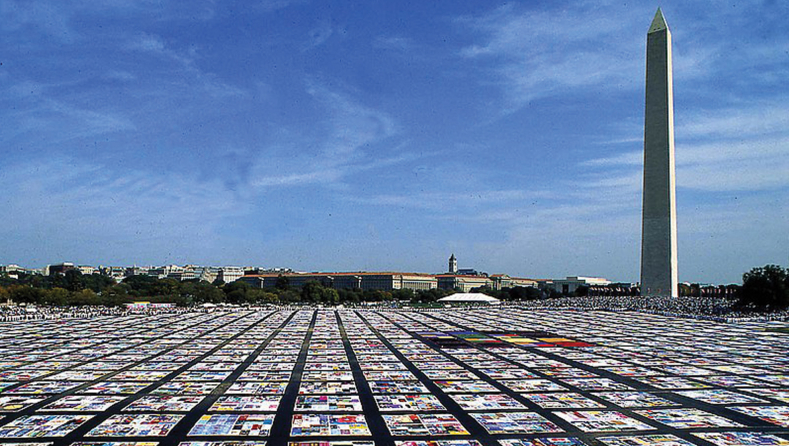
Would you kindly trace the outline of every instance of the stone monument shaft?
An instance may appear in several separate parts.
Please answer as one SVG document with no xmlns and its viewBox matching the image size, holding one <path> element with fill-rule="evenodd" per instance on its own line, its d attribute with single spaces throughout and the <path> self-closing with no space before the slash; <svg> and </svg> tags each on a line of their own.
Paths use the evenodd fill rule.
<svg viewBox="0 0 789 446">
<path fill-rule="evenodd" d="M 677 296 L 677 259 L 674 139 L 671 34 L 659 8 L 647 34 L 646 104 L 645 109 L 643 206 L 642 215 L 641 288 L 641 295 Z"/>
</svg>

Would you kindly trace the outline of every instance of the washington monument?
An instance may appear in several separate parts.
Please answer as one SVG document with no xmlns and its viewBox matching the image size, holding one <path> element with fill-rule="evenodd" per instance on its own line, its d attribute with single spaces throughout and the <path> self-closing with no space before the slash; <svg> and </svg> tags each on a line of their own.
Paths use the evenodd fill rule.
<svg viewBox="0 0 789 446">
<path fill-rule="evenodd" d="M 675 179 L 675 158 L 674 141 L 671 33 L 659 8 L 648 31 L 646 54 L 646 92 L 644 150 L 644 169 L 642 225 L 641 278 L 641 295 L 677 296 L 677 245 Z"/>
</svg>

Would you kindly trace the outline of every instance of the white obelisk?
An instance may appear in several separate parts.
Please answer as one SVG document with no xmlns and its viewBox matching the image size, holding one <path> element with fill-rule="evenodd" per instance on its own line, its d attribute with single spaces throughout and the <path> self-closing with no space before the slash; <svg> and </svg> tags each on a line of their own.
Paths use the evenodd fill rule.
<svg viewBox="0 0 789 446">
<path fill-rule="evenodd" d="M 646 97 L 645 118 L 643 204 L 642 215 L 641 288 L 641 295 L 677 296 L 677 246 L 673 106 L 671 34 L 659 8 L 648 31 L 647 42 Z"/>
</svg>

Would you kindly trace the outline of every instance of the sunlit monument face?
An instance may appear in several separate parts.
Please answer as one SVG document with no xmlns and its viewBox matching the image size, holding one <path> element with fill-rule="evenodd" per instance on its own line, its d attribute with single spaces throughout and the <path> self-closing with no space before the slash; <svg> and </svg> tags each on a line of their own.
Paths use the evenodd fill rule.
<svg viewBox="0 0 789 446">
<path fill-rule="evenodd" d="M 644 166 L 642 225 L 641 295 L 677 296 L 677 257 L 675 179 L 671 36 L 662 12 L 658 10 L 648 32 L 647 46 L 646 102 L 645 113 Z"/>
</svg>

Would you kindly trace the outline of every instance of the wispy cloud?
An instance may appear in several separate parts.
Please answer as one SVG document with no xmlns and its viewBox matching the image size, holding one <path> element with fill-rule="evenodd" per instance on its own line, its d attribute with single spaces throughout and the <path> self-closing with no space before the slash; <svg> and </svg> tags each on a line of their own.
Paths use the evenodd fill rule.
<svg viewBox="0 0 789 446">
<path fill-rule="evenodd" d="M 508 4 L 481 16 L 465 16 L 456 22 L 476 32 L 475 42 L 459 51 L 461 56 L 475 62 L 495 75 L 495 85 L 501 89 L 505 102 L 505 112 L 519 109 L 533 99 L 568 94 L 577 95 L 592 92 L 618 92 L 640 88 L 643 81 L 645 35 L 649 19 L 655 13 L 651 6 L 629 4 L 625 6 L 611 2 L 576 2 L 561 7 Z M 768 39 L 768 31 L 761 42 L 748 42 L 748 52 L 731 43 L 737 39 L 750 37 L 725 33 L 726 29 L 755 28 L 757 20 L 775 20 L 767 5 L 754 5 L 754 14 L 743 14 L 739 8 L 708 7 L 704 21 L 687 20 L 697 13 L 694 6 L 676 4 L 669 9 L 678 22 L 678 31 L 674 35 L 674 58 L 675 78 L 681 85 L 691 89 L 690 94 L 705 94 L 737 100 L 716 86 L 723 78 L 726 85 L 741 83 L 777 86 L 789 71 L 785 61 L 789 45 L 780 34 Z"/>
<path fill-rule="evenodd" d="M 253 4 L 253 7 L 262 12 L 267 13 L 273 12 L 293 6 L 308 3 L 308 0 L 259 0 Z"/>
<path fill-rule="evenodd" d="M 326 154 L 331 156 L 340 155 L 352 156 L 364 145 L 389 138 L 395 134 L 398 130 L 395 120 L 386 113 L 366 106 L 337 91 L 331 90 L 314 81 L 310 81 L 307 90 L 321 105 L 329 110 L 331 128 L 329 138 L 324 150 Z"/>
<path fill-rule="evenodd" d="M 164 54 L 166 53 L 164 43 L 159 36 L 143 33 L 138 37 L 130 42 L 128 43 L 128 49 Z"/>
<path fill-rule="evenodd" d="M 595 158 L 582 161 L 578 164 L 582 166 L 599 167 L 611 167 L 624 165 L 629 166 L 643 165 L 643 151 L 637 151 L 635 152 L 625 152 L 611 157 L 601 158 Z"/>
<path fill-rule="evenodd" d="M 69 23 L 71 14 L 69 9 L 59 2 L 37 1 L 26 1 L 22 2 L 11 0 L 0 2 L 0 30 L 10 33 L 19 33 L 24 34 L 25 30 L 33 29 L 56 41 L 68 43 L 75 39 L 75 33 Z"/>
<path fill-rule="evenodd" d="M 257 179 L 252 182 L 253 186 L 260 187 L 293 186 L 300 186 L 312 184 L 329 183 L 333 183 L 341 179 L 344 175 L 343 169 L 335 168 L 329 168 L 321 170 L 314 170 L 302 173 L 294 173 L 282 175 L 269 176 Z"/>
<path fill-rule="evenodd" d="M 390 194 L 382 194 L 368 197 L 350 196 L 344 197 L 348 201 L 376 206 L 394 206 L 407 208 L 424 209 L 434 211 L 445 211 L 450 210 L 464 212 L 482 207 L 499 204 L 504 204 L 509 207 L 514 205 L 531 203 L 555 196 L 554 194 L 546 191 L 531 191 L 515 189 L 508 190 L 476 190 L 465 192 L 442 192 L 437 191 L 398 195 Z M 481 215 L 490 216 L 487 212 Z"/>
<path fill-rule="evenodd" d="M 705 109 L 695 112 L 676 126 L 675 132 L 678 138 L 685 139 L 702 138 L 731 138 L 742 139 L 754 136 L 767 136 L 777 133 L 789 133 L 789 108 L 783 104 L 779 105 L 766 103 L 742 104 L 735 108 Z"/>
<path fill-rule="evenodd" d="M 696 145 L 678 145 L 676 149 L 676 165 L 677 187 L 687 189 L 712 192 L 763 191 L 789 187 L 789 137 L 780 139 L 729 143 L 725 142 Z M 607 168 L 607 173 L 599 174 L 603 178 L 591 184 L 618 188 L 624 186 L 636 186 L 640 188 L 641 167 L 643 163 L 643 152 L 630 152 L 615 157 L 590 160 L 581 164 L 593 168 Z M 621 166 L 630 167 L 623 172 Z"/>
<path fill-rule="evenodd" d="M 686 117 L 681 125 L 677 125 L 675 133 L 677 140 L 676 147 L 677 183 L 678 187 L 712 192 L 769 190 L 789 186 L 789 113 L 789 109 L 781 106 L 758 103 L 735 109 L 711 110 L 700 110 Z M 608 181 L 612 186 L 623 180 L 622 166 L 629 172 L 639 171 L 643 163 L 643 149 L 625 152 L 613 156 L 582 161 L 579 165 L 594 169 L 607 169 Z"/>
<path fill-rule="evenodd" d="M 380 49 L 402 51 L 402 52 L 411 51 L 415 48 L 416 44 L 412 39 L 406 37 L 394 36 L 379 36 L 373 40 L 372 46 Z"/>
<path fill-rule="evenodd" d="M 49 143 L 69 141 L 76 138 L 122 131 L 135 130 L 136 126 L 130 118 L 119 112 L 99 108 L 91 109 L 76 105 L 65 100 L 56 98 L 54 93 L 64 85 L 25 81 L 10 84 L 4 89 L 0 89 L 0 97 L 18 104 L 15 110 L 6 110 L 4 117 L 8 126 L 3 135 L 7 143 L 23 135 L 29 137 L 28 141 L 34 141 L 46 133 Z M 51 133 L 50 129 L 56 130 Z"/>
<path fill-rule="evenodd" d="M 644 43 L 623 38 L 632 34 L 626 27 L 640 21 L 602 13 L 589 4 L 557 10 L 529 10 L 510 4 L 481 17 L 464 17 L 458 21 L 478 32 L 482 42 L 467 46 L 460 53 L 467 59 L 487 59 L 494 68 L 511 109 L 517 109 L 535 98 L 554 95 L 568 90 L 591 86 L 616 88 L 635 87 L 640 76 L 635 76 L 642 63 L 639 50 Z M 634 18 L 644 16 L 639 8 L 629 8 L 627 13 Z"/>
<path fill-rule="evenodd" d="M 188 3 L 126 0 L 109 0 L 100 2 L 86 1 L 31 0 L 25 1 L 7 0 L 0 3 L 0 31 L 16 36 L 23 35 L 29 38 L 29 31 L 34 31 L 54 42 L 70 44 L 86 41 L 87 36 L 80 32 L 80 24 L 84 16 L 118 17 L 128 20 L 143 17 L 161 21 L 194 20 L 209 20 L 215 17 L 215 0 L 195 0 Z M 20 29 L 28 31 L 20 33 Z"/>
<path fill-rule="evenodd" d="M 307 91 L 323 109 L 327 111 L 327 118 L 316 125 L 324 128 L 319 141 L 312 141 L 308 144 L 318 146 L 319 150 L 312 158 L 306 159 L 304 153 L 300 157 L 289 157 L 288 162 L 283 161 L 285 172 L 275 175 L 260 175 L 252 184 L 259 187 L 274 186 L 294 186 L 321 183 L 326 184 L 337 183 L 350 173 L 374 169 L 411 160 L 417 155 L 402 152 L 402 147 L 398 142 L 387 141 L 398 133 L 398 127 L 393 118 L 381 111 L 368 107 L 353 100 L 347 95 L 329 89 L 314 81 L 309 81 Z M 399 154 L 392 157 L 382 157 L 371 161 L 365 157 L 374 155 L 367 152 L 367 147 L 387 143 L 393 147 L 392 152 Z M 269 163 L 264 161 L 259 168 L 261 172 L 267 172 Z"/>
<path fill-rule="evenodd" d="M 195 46 L 179 50 L 173 48 L 160 36 L 153 34 L 143 33 L 129 39 L 126 43 L 126 49 L 143 53 L 175 63 L 184 76 L 177 80 L 173 78 L 169 72 L 167 82 L 171 83 L 175 81 L 183 84 L 192 89 L 197 86 L 207 93 L 214 97 L 240 96 L 246 93 L 243 89 L 223 81 L 213 74 L 200 69 L 195 61 L 200 58 L 199 48 Z"/>
<path fill-rule="evenodd" d="M 677 155 L 678 165 L 677 170 L 678 186 L 693 189 L 711 191 L 763 191 L 789 187 L 789 137 L 777 139 L 729 143 L 707 144 L 687 147 Z"/>
<path fill-rule="evenodd" d="M 307 51 L 322 45 L 334 34 L 334 29 L 329 21 L 323 21 L 309 32 L 308 39 L 302 50 Z"/>
<path fill-rule="evenodd" d="M 42 252 L 35 253 L 46 262 L 76 253 L 92 252 L 96 260 L 124 256 L 130 253 L 161 252 L 156 246 L 174 243 L 189 252 L 189 240 L 207 242 L 217 237 L 226 221 L 248 211 L 245 201 L 216 181 L 200 181 L 190 176 L 175 174 L 159 175 L 138 171 L 112 171 L 101 165 L 66 157 L 54 157 L 46 160 L 36 159 L 10 166 L 0 171 L 0 185 L 7 193 L 0 200 L 5 213 L 16 216 L 0 229 L 3 238 L 15 241 L 6 245 L 7 255 L 23 256 L 23 251 L 30 248 L 26 243 L 45 234 L 60 234 L 45 245 L 36 244 Z"/>
</svg>

